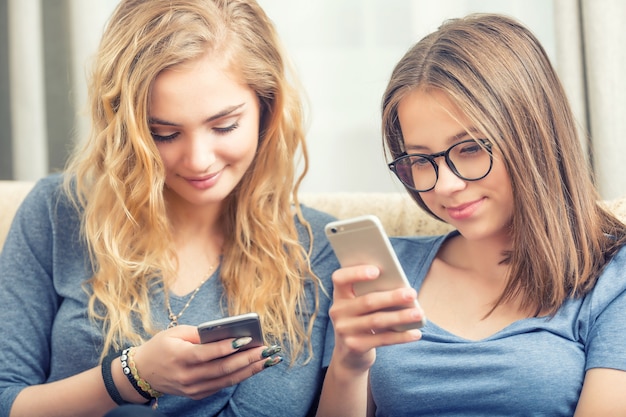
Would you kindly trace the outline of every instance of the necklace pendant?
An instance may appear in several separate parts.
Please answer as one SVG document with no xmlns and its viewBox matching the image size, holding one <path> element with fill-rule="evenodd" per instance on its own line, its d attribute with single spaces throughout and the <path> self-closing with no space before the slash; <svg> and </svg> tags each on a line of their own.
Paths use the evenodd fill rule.
<svg viewBox="0 0 626 417">
<path fill-rule="evenodd" d="M 201 281 L 197 288 L 194 289 L 186 303 L 177 315 L 174 314 L 171 308 L 169 297 L 165 296 L 165 302 L 168 313 L 168 317 L 170 322 L 167 326 L 168 329 L 178 326 L 178 319 L 181 317 L 200 290 L 202 286 L 210 277 L 210 274 Z M 210 268 L 211 272 L 214 268 L 213 264 Z"/>
</svg>

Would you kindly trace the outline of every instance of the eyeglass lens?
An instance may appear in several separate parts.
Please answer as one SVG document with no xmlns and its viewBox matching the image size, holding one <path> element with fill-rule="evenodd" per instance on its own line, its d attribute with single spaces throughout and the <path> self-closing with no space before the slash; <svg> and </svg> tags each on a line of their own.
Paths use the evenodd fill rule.
<svg viewBox="0 0 626 417">
<path fill-rule="evenodd" d="M 480 179 L 487 175 L 491 168 L 492 162 L 491 154 L 485 145 L 480 144 L 474 140 L 468 140 L 457 143 L 443 153 L 431 155 L 421 154 L 411 154 L 399 158 L 393 163 L 395 172 L 400 180 L 409 187 L 418 191 L 427 191 L 433 189 L 438 179 L 438 172 L 436 158 L 443 156 L 448 166 L 459 178 L 470 181 Z"/>
</svg>

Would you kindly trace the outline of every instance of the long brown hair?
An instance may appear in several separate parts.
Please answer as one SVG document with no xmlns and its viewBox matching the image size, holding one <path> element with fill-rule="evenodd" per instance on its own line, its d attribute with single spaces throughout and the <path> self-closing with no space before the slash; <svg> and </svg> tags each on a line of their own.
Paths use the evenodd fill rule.
<svg viewBox="0 0 626 417">
<path fill-rule="evenodd" d="M 220 277 L 224 287 L 229 314 L 258 311 L 268 340 L 288 343 L 294 358 L 311 348 L 308 341 L 316 311 L 308 311 L 304 296 L 304 276 L 314 276 L 308 262 L 310 248 L 301 248 L 293 220 L 293 201 L 297 202 L 297 189 L 308 168 L 301 101 L 295 78 L 272 23 L 254 0 L 123 0 L 113 13 L 101 41 L 90 83 L 92 130 L 90 137 L 73 155 L 67 167 L 66 188 L 83 213 L 82 230 L 88 245 L 95 271 L 91 281 L 90 316 L 103 322 L 105 327 L 105 351 L 126 342 L 142 343 L 141 331 L 155 332 L 150 317 L 150 295 L 166 277 L 176 275 L 176 260 L 163 196 L 164 168 L 148 127 L 148 104 L 152 84 L 159 72 L 208 53 L 218 55 L 257 95 L 262 110 L 257 154 L 249 170 L 225 202 L 222 220 L 226 238 Z M 306 329 L 300 317 L 301 313 L 314 315 Z M 295 214 L 308 227 L 296 203 Z M 133 327 L 138 317 L 144 329 Z M 301 171 L 295 171 L 299 156 Z"/>
<path fill-rule="evenodd" d="M 594 186 L 587 160 L 583 152 L 577 126 L 561 84 L 543 48 L 533 34 L 518 22 L 505 16 L 492 14 L 473 14 L 465 18 L 451 20 L 413 46 L 396 65 L 383 97 L 382 106 L 383 144 L 389 156 L 394 159 L 405 152 L 397 111 L 399 102 L 414 89 L 436 89 L 445 93 L 469 118 L 477 129 L 486 135 L 502 156 L 511 180 L 514 198 L 514 212 L 512 220 L 512 251 L 506 255 L 510 267 L 507 285 L 496 305 L 521 295 L 521 306 L 539 312 L 555 313 L 567 297 L 584 295 L 593 287 L 603 267 L 626 240 L 624 224 L 598 204 L 599 196 Z M 418 193 L 408 190 L 417 203 L 432 215 Z"/>
</svg>

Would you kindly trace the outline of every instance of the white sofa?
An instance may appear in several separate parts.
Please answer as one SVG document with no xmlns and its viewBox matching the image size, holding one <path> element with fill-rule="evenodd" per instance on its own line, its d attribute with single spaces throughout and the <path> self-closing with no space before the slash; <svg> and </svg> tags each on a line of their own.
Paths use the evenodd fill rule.
<svg viewBox="0 0 626 417">
<path fill-rule="evenodd" d="M 443 233 L 450 230 L 449 226 L 436 220 L 424 213 L 406 193 L 346 193 L 304 193 L 300 196 L 301 202 L 332 214 L 338 218 L 345 218 L 365 214 L 375 214 L 380 218 L 388 234 L 393 236 L 408 235 L 431 235 Z M 0 181 L 0 249 L 3 245 L 5 238 L 16 210 L 23 199 L 33 186 L 33 182 L 7 181 Z M 622 220 L 626 221 L 626 197 L 606 202 L 607 206 L 617 214 Z"/>
</svg>

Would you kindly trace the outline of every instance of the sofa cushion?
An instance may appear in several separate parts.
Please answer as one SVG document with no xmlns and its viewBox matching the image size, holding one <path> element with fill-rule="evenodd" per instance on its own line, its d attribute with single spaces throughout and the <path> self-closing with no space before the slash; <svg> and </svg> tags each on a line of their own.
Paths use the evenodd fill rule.
<svg viewBox="0 0 626 417">
<path fill-rule="evenodd" d="M 408 194 L 400 192 L 387 193 L 343 192 L 341 193 L 301 193 L 300 198 L 302 203 L 312 207 L 329 213 L 338 218 L 345 218 L 368 214 L 375 214 L 381 219 L 386 231 L 390 236 L 413 235 L 433 235 L 445 233 L 451 230 L 450 226 L 433 218 L 420 209 Z M 34 184 L 34 182 L 22 181 L 0 181 L 0 248 L 1 248 L 17 208 Z M 607 208 L 615 213 L 622 221 L 626 221 L 626 197 L 605 202 Z"/>
<path fill-rule="evenodd" d="M 368 214 L 373 214 L 379 217 L 388 235 L 392 236 L 409 235 L 432 235 L 443 234 L 452 229 L 449 225 L 433 218 L 421 210 L 408 194 L 399 192 L 391 193 L 355 193 L 345 192 L 343 193 L 302 193 L 299 198 L 302 203 L 329 213 L 340 219 Z"/>
</svg>

